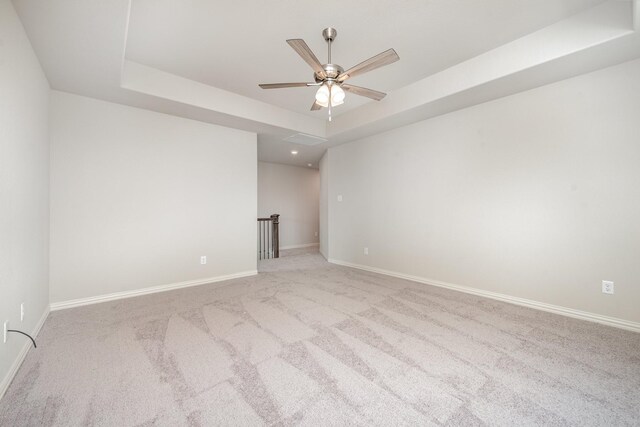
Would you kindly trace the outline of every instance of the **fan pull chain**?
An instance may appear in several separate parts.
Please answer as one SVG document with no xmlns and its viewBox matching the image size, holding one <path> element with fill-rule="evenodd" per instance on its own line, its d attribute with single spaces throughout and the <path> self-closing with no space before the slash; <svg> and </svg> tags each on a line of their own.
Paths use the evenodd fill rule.
<svg viewBox="0 0 640 427">
<path fill-rule="evenodd" d="M 329 86 L 329 91 L 328 110 L 328 119 L 330 123 L 332 120 L 332 97 L 333 85 Z"/>
</svg>

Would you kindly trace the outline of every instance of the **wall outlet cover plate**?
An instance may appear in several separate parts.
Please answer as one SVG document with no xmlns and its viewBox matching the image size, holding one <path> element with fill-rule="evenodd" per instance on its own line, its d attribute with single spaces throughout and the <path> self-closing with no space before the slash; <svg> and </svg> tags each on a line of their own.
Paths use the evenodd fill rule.
<svg viewBox="0 0 640 427">
<path fill-rule="evenodd" d="M 606 294 L 614 294 L 614 282 L 610 281 L 604 281 L 603 279 L 602 284 L 602 292 Z"/>
</svg>

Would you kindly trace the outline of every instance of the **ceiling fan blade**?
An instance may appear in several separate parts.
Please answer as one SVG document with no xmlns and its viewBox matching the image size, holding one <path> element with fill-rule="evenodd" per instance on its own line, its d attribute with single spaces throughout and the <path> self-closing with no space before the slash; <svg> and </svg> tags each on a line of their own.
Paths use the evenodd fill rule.
<svg viewBox="0 0 640 427">
<path fill-rule="evenodd" d="M 313 111 L 319 110 L 323 107 L 321 105 L 316 102 L 318 101 L 314 101 L 314 102 L 310 110 Z"/>
<path fill-rule="evenodd" d="M 341 87 L 346 91 L 358 95 L 366 97 L 379 101 L 385 97 L 386 93 L 381 92 L 370 89 L 352 85 L 346 84 L 342 84 Z"/>
<path fill-rule="evenodd" d="M 341 82 L 351 77 L 368 72 L 383 66 L 390 64 L 399 60 L 400 59 L 394 49 L 390 49 L 366 60 L 342 73 L 337 80 Z"/>
<path fill-rule="evenodd" d="M 263 89 L 277 89 L 282 88 L 303 87 L 314 86 L 317 84 L 313 83 L 307 83 L 301 82 L 299 83 L 277 83 L 263 84 L 259 84 L 259 86 Z"/>
<path fill-rule="evenodd" d="M 304 61 L 308 63 L 314 71 L 317 74 L 323 78 L 325 78 L 326 74 L 320 62 L 304 40 L 300 39 L 290 39 L 286 41 L 301 57 Z"/>
</svg>

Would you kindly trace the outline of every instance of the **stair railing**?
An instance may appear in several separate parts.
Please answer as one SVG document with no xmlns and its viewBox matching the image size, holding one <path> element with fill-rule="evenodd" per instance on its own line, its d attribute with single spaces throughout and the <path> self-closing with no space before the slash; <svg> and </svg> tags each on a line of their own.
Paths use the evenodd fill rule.
<svg viewBox="0 0 640 427">
<path fill-rule="evenodd" d="M 257 218 L 258 226 L 258 259 L 260 260 L 264 259 L 279 258 L 279 214 L 274 214 L 267 218 Z"/>
</svg>

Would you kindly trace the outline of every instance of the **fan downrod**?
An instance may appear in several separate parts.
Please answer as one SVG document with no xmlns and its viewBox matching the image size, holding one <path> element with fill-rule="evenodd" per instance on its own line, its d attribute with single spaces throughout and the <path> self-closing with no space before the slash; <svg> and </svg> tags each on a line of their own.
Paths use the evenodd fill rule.
<svg viewBox="0 0 640 427">
<path fill-rule="evenodd" d="M 319 76 L 316 72 L 314 75 L 316 83 L 327 81 L 333 81 L 345 70 L 338 65 L 331 62 L 331 44 L 337 36 L 337 30 L 331 27 L 327 27 L 322 31 L 323 39 L 327 42 L 328 46 L 328 63 L 321 65 L 325 73 L 325 76 Z"/>
</svg>

